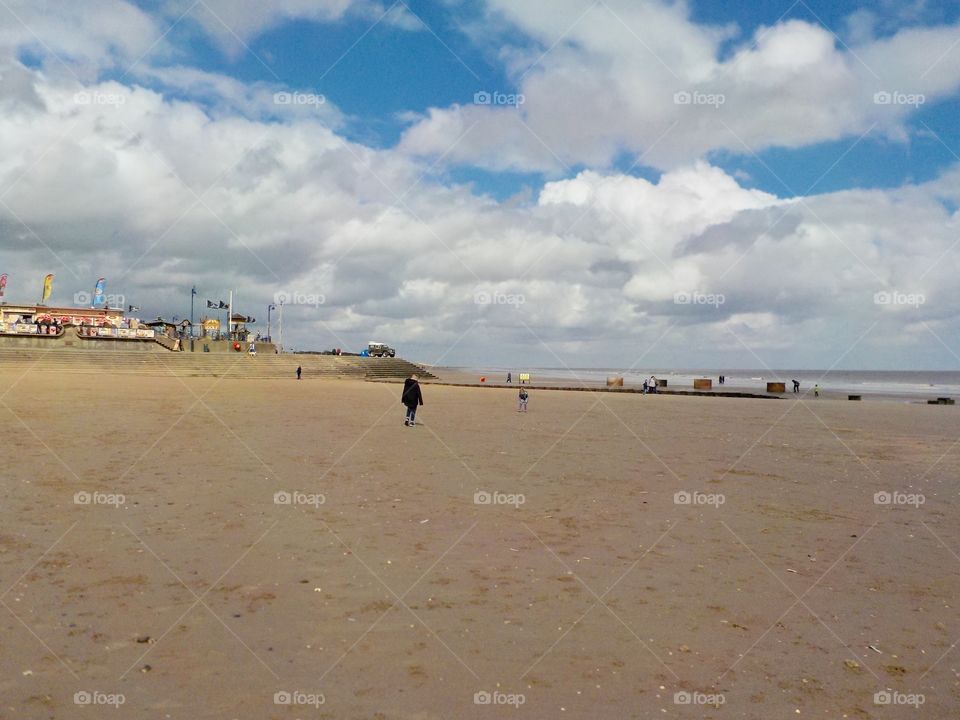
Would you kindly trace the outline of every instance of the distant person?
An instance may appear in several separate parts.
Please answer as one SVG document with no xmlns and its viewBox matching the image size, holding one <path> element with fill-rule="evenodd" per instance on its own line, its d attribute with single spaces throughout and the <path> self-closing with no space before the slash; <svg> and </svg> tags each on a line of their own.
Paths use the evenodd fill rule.
<svg viewBox="0 0 960 720">
<path fill-rule="evenodd" d="M 418 406 L 423 405 L 422 393 L 419 384 L 417 375 L 413 374 L 409 378 L 405 380 L 402 394 L 401 401 L 406 407 L 405 426 L 415 426 L 415 417 Z"/>
<path fill-rule="evenodd" d="M 296 372 L 297 380 L 300 380 L 301 378 L 302 371 L 302 367 L 298 365 Z"/>
<path fill-rule="evenodd" d="M 655 376 L 651 376 L 650 380 L 649 391 L 651 393 L 657 393 L 658 389 L 658 381 Z"/>
<path fill-rule="evenodd" d="M 643 384 L 643 394 L 647 394 L 649 391 L 649 381 L 646 379 L 644 379 Z"/>
<path fill-rule="evenodd" d="M 814 393 L 815 397 L 819 397 L 820 393 L 820 388 L 818 384 L 815 384 L 814 389 Z"/>
<path fill-rule="evenodd" d="M 518 412 L 526 413 L 527 411 L 528 400 L 529 396 L 527 391 L 525 388 L 521 388 L 519 392 L 518 401 Z"/>
<path fill-rule="evenodd" d="M 800 391 L 800 383 L 798 380 L 794 379 L 792 380 L 793 386 L 793 392 L 795 393 L 799 393 Z"/>
<path fill-rule="evenodd" d="M 508 384 L 512 382 L 512 376 L 510 372 L 507 373 L 506 382 Z"/>
</svg>

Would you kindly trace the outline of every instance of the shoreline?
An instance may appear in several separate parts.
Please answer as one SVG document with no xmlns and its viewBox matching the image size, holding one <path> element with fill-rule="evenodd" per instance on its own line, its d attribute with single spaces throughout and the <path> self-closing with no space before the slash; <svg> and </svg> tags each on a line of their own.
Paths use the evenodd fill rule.
<svg viewBox="0 0 960 720">
<path fill-rule="evenodd" d="M 666 395 L 711 396 L 757 399 L 818 399 L 851 401 L 847 396 L 860 395 L 864 402 L 884 402 L 904 404 L 924 404 L 941 397 L 958 398 L 947 388 L 938 388 L 927 392 L 911 391 L 895 392 L 851 387 L 842 389 L 821 387 L 820 398 L 815 398 L 812 386 L 801 386 L 801 393 L 793 393 L 790 387 L 783 393 L 767 393 L 764 389 L 735 383 L 715 384 L 708 390 L 694 389 L 691 382 L 669 384 L 657 394 Z M 502 378 L 503 371 L 498 370 L 486 372 L 454 367 L 435 366 L 424 363 L 416 363 L 440 379 L 432 381 L 422 381 L 429 384 L 469 387 L 516 388 L 520 386 L 520 382 L 505 383 Z M 531 389 L 577 391 L 600 391 L 625 394 L 643 394 L 641 384 L 631 383 L 624 379 L 623 387 L 608 387 L 605 380 L 555 377 L 544 374 L 534 376 L 532 381 L 523 385 Z M 667 376 L 667 381 L 676 382 L 675 377 Z M 487 377 L 485 382 L 480 382 L 480 377 Z M 491 382 L 490 377 L 498 377 L 496 381 Z"/>
</svg>

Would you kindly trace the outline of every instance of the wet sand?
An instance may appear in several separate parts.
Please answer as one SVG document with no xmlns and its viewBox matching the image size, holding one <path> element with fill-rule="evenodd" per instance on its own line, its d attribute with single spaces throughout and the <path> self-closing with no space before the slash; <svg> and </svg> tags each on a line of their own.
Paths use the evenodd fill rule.
<svg viewBox="0 0 960 720">
<path fill-rule="evenodd" d="M 258 381 L 63 375 L 4 371 L 0 378 L 5 433 L 0 536 L 0 718 L 403 718 L 947 718 L 960 708 L 960 608 L 960 537 L 958 488 L 960 415 L 955 407 L 821 400 L 800 402 L 532 391 L 528 415 L 516 413 L 515 391 L 426 385 L 417 428 L 403 427 L 398 385 L 347 381 Z M 876 704 L 874 694 L 888 688 L 895 703 L 923 699 L 922 706 Z M 874 502 L 882 492 L 898 494 L 895 506 Z"/>
</svg>

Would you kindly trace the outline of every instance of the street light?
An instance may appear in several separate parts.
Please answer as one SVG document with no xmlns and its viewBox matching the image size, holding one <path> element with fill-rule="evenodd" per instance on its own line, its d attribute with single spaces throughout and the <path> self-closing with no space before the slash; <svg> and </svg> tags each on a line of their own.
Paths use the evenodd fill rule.
<svg viewBox="0 0 960 720">
<path fill-rule="evenodd" d="M 195 286 L 193 286 L 191 290 L 191 297 L 190 330 L 190 334 L 192 340 L 194 336 L 194 299 L 198 294 Z"/>
<path fill-rule="evenodd" d="M 283 327 L 282 323 L 283 317 L 283 307 L 284 305 L 282 297 L 280 300 L 279 317 L 279 344 L 278 348 L 281 353 L 283 352 L 283 348 L 282 335 Z"/>
<path fill-rule="evenodd" d="M 268 305 L 268 327 L 267 342 L 272 342 L 271 329 L 271 311 L 276 309 L 276 305 L 272 303 Z"/>
</svg>

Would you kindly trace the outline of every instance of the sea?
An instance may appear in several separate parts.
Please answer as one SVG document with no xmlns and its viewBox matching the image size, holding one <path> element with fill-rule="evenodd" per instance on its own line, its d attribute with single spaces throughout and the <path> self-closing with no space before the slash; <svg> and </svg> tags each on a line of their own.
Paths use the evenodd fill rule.
<svg viewBox="0 0 960 720">
<path fill-rule="evenodd" d="M 767 382 L 776 381 L 786 382 L 788 393 L 792 388 L 792 380 L 799 380 L 802 392 L 818 384 L 823 391 L 850 394 L 878 395 L 907 398 L 920 396 L 960 398 L 960 371 L 807 370 L 731 369 L 673 370 L 662 368 L 650 368 L 626 370 L 619 368 L 493 368 L 484 368 L 458 368 L 473 373 L 485 373 L 491 380 L 502 381 L 508 371 L 513 373 L 515 383 L 519 372 L 529 372 L 534 383 L 554 380 L 569 383 L 604 383 L 610 376 L 623 376 L 625 386 L 639 386 L 652 375 L 668 381 L 668 388 L 691 389 L 695 378 L 712 378 L 714 389 L 721 389 L 717 380 L 722 373 L 726 379 L 723 389 L 765 392 Z"/>
</svg>

